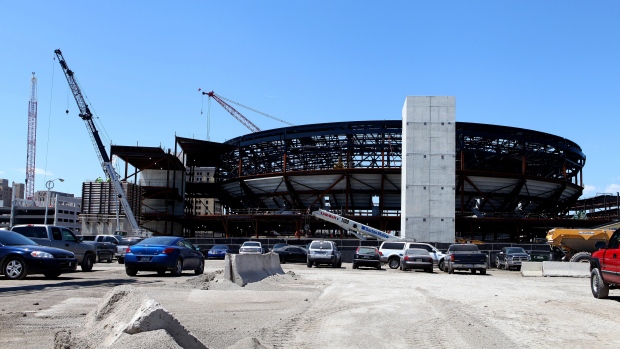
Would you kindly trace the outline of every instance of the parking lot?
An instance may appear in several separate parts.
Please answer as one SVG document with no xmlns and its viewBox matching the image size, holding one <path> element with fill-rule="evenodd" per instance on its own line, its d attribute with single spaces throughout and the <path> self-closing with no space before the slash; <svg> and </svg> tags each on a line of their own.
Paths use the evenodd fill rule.
<svg viewBox="0 0 620 349">
<path fill-rule="evenodd" d="M 487 275 L 460 272 L 450 275 L 437 270 L 433 273 L 394 270 L 352 269 L 350 263 L 343 263 L 342 268 L 308 268 L 303 264 L 282 264 L 285 274 L 275 276 L 242 288 L 222 279 L 223 261 L 208 260 L 203 277 L 186 272 L 180 277 L 160 276 L 155 273 L 141 273 L 136 277 L 127 276 L 122 265 L 115 263 L 97 263 L 91 273 L 77 272 L 52 280 L 37 276 L 30 276 L 23 280 L 0 280 L 0 347 L 53 348 L 55 333 L 61 330 L 79 331 L 86 318 L 109 290 L 120 285 L 131 285 L 159 302 L 205 345 L 210 348 L 402 348 L 406 347 L 465 348 L 590 348 L 619 348 L 620 344 L 617 334 L 620 291 L 611 291 L 609 300 L 597 300 L 591 296 L 588 278 L 523 278 L 519 272 L 490 269 Z"/>
</svg>

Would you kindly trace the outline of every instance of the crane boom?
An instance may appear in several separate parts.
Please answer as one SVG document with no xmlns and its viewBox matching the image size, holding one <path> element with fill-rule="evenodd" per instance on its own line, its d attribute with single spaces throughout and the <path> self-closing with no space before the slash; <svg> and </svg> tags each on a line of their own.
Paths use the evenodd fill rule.
<svg viewBox="0 0 620 349">
<path fill-rule="evenodd" d="M 99 135 L 99 133 L 94 123 L 92 114 L 89 107 L 84 98 L 80 88 L 75 79 L 74 72 L 70 70 L 63 56 L 61 51 L 58 49 L 54 51 L 62 68 L 77 104 L 80 112 L 79 116 L 85 121 L 92 143 L 93 141 L 98 158 L 106 176 L 112 182 L 117 195 L 120 199 L 122 205 L 128 220 L 131 225 L 134 232 L 139 232 L 140 228 L 130 206 L 118 175 L 114 169 Z"/>
<path fill-rule="evenodd" d="M 334 213 L 314 207 L 310 207 L 309 214 L 315 217 L 337 225 L 346 230 L 352 233 L 360 239 L 365 240 L 365 236 L 369 236 L 383 241 L 390 240 L 402 240 L 402 239 L 371 227 L 349 219 Z"/>
<path fill-rule="evenodd" d="M 240 113 L 233 107 L 224 101 L 221 97 L 217 95 L 212 91 L 210 92 L 202 92 L 203 95 L 207 95 L 215 100 L 234 117 L 245 126 L 252 132 L 257 132 L 262 131 L 258 127 Z"/>
</svg>

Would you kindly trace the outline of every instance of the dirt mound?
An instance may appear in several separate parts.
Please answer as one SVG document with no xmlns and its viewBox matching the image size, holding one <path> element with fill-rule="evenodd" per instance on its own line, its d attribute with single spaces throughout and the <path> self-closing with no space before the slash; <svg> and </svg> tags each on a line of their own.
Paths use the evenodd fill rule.
<svg viewBox="0 0 620 349">
<path fill-rule="evenodd" d="M 95 309 L 87 315 L 84 326 L 76 331 L 61 331 L 56 333 L 54 344 L 54 349 L 75 348 L 143 348 L 151 346 L 144 343 L 151 343 L 152 347 L 173 348 L 207 348 L 188 331 L 176 318 L 165 310 L 160 304 L 143 293 L 130 286 L 117 286 L 105 296 Z"/>
</svg>

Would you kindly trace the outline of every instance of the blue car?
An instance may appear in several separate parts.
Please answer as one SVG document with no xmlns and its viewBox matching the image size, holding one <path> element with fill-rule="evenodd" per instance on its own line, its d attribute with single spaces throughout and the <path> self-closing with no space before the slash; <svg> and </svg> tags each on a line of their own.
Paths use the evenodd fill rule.
<svg viewBox="0 0 620 349">
<path fill-rule="evenodd" d="M 18 233 L 8 231 L 0 230 L 0 264 L 1 268 L 0 272 L 6 279 L 23 279 L 29 274 L 42 274 L 46 277 L 51 278 L 57 277 L 63 273 L 74 272 L 77 266 L 77 260 L 72 252 L 57 248 L 41 246 L 30 239 Z"/>
<path fill-rule="evenodd" d="M 232 253 L 232 249 L 227 245 L 215 245 L 210 249 L 208 250 L 207 254 L 207 258 L 210 259 L 224 259 L 227 252 L 228 253 Z"/>
<path fill-rule="evenodd" d="M 197 276 L 204 273 L 204 255 L 191 243 L 182 237 L 168 236 L 158 236 L 144 239 L 136 244 L 128 247 L 126 251 L 124 263 L 127 275 L 134 276 L 140 271 L 156 271 L 159 275 L 163 275 L 170 270 L 173 276 L 180 276 L 183 270 L 193 270 Z"/>
</svg>

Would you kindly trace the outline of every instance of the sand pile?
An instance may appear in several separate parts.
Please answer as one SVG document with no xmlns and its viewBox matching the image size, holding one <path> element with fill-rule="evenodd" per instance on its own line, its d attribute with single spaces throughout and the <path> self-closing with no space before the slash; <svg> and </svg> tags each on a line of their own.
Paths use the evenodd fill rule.
<svg viewBox="0 0 620 349">
<path fill-rule="evenodd" d="M 191 348 L 201 349 L 206 347 L 183 326 L 173 315 L 168 312 L 157 302 L 142 292 L 127 285 L 116 287 L 105 296 L 95 309 L 87 315 L 85 324 L 79 330 L 69 331 L 61 331 L 55 334 L 54 349 L 77 348 Z"/>
</svg>

